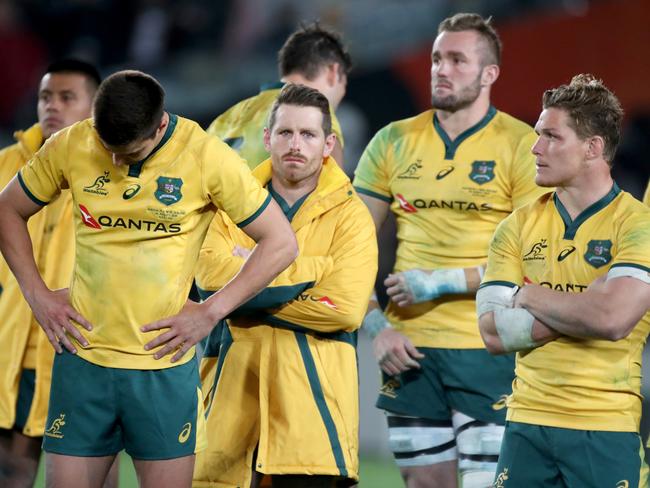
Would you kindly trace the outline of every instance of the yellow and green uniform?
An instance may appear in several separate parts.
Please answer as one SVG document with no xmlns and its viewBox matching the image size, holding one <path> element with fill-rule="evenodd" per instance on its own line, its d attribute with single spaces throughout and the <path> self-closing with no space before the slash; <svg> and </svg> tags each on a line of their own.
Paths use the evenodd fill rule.
<svg viewBox="0 0 650 488">
<path fill-rule="evenodd" d="M 267 125 L 270 111 L 284 84 L 283 82 L 270 84 L 264 85 L 260 88 L 260 93 L 238 103 L 216 118 L 207 129 L 208 133 L 220 138 L 238 152 L 240 156 L 246 160 L 250 168 L 254 168 L 270 156 L 264 146 L 263 137 L 263 130 Z M 332 112 L 332 128 L 342 147 L 344 143 L 340 126 L 334 112 Z"/>
<path fill-rule="evenodd" d="M 557 291 L 575 293 L 583 292 L 591 282 L 617 267 L 632 267 L 650 271 L 650 210 L 631 196 L 614 185 L 611 192 L 572 220 L 555 193 L 548 193 L 533 203 L 518 210 L 499 226 L 492 241 L 487 268 L 482 287 L 494 284 L 523 285 L 525 276 L 533 282 Z M 597 339 L 582 339 L 565 336 L 532 350 L 517 354 L 516 373 L 512 395 L 508 402 L 508 420 L 523 423 L 582 430 L 638 432 L 641 413 L 641 355 L 650 327 L 650 317 L 647 313 L 627 337 L 616 342 Z"/>
<path fill-rule="evenodd" d="M 3 318 L 0 328 L 0 340 L 8 346 L 0 361 L 0 369 L 3 373 L 0 377 L 0 428 L 20 427 L 27 436 L 43 436 L 50 388 L 51 369 L 54 351 L 47 338 L 34 318 L 17 282 L 4 261 L 0 259 L 0 284 L 3 290 L 0 296 L 0 314 Z M 69 192 L 65 191 L 47 209 L 34 215 L 28 222 L 28 228 L 34 251 L 35 260 L 46 284 L 52 289 L 68 287 L 70 281 L 74 251 L 72 228 L 71 203 Z M 43 137 L 40 125 L 36 124 L 27 130 L 14 133 L 17 143 L 0 152 L 0 186 L 6 185 L 43 144 Z M 25 375 L 32 375 L 35 370 L 33 392 L 21 401 L 21 406 L 16 411 L 16 399 L 21 397 L 22 390 L 19 385 Z"/>
<path fill-rule="evenodd" d="M 395 272 L 418 268 L 429 269 L 474 267 L 485 263 L 489 241 L 498 223 L 517 207 L 532 200 L 542 192 L 534 183 L 535 168 L 531 148 L 537 136 L 529 126 L 491 107 L 483 119 L 451 141 L 440 125 L 434 110 L 430 110 L 411 118 L 392 123 L 378 132 L 366 148 L 355 173 L 354 185 L 358 192 L 388 202 L 396 218 L 398 243 Z M 392 326 L 402 332 L 418 347 L 465 349 L 484 348 L 477 326 L 474 296 L 447 295 L 434 300 L 406 307 L 398 307 L 390 303 L 385 313 Z"/>
<path fill-rule="evenodd" d="M 230 320 L 217 337 L 211 336 L 201 370 L 208 408 L 209 447 L 197 456 L 193 486 L 226 487 L 250 485 L 252 455 L 257 446 L 255 470 L 268 474 L 314 474 L 358 479 L 358 383 L 356 353 L 356 332 L 365 314 L 377 267 L 377 250 L 374 226 L 368 211 L 353 190 L 349 180 L 332 158 L 325 160 L 316 189 L 290 207 L 272 188 L 270 159 L 256 167 L 254 174 L 271 192 L 290 221 L 297 238 L 300 254 L 296 262 L 276 279 L 267 289 L 237 312 L 242 316 Z M 251 249 L 254 243 L 220 212 L 211 225 L 199 261 L 197 283 L 202 290 L 219 290 L 242 266 L 243 258 L 231 256 L 235 245 Z M 220 344 L 219 351 L 213 351 L 215 343 Z M 256 316 L 244 314 L 257 310 Z M 218 269 L 215 263 L 227 263 Z"/>
<path fill-rule="evenodd" d="M 24 190 L 35 202 L 46 205 L 64 188 L 70 188 L 73 202 L 76 239 L 76 257 L 70 292 L 72 306 L 93 324 L 93 331 L 79 330 L 89 341 L 89 347 L 78 347 L 80 357 L 96 365 L 141 370 L 166 368 L 177 365 L 166 360 L 154 361 L 152 351 L 145 351 L 143 345 L 161 332 L 141 333 L 141 326 L 178 313 L 184 304 L 191 284 L 200 247 L 216 209 L 223 209 L 238 225 L 244 225 L 256 218 L 270 201 L 270 196 L 251 175 L 243 161 L 223 143 L 208 135 L 195 122 L 170 114 L 168 127 L 161 142 L 146 159 L 130 166 L 115 167 L 109 152 L 102 145 L 90 119 L 76 124 L 52 136 L 19 173 L 19 180 Z M 181 363 L 189 361 L 195 351 L 186 354 Z"/>
</svg>

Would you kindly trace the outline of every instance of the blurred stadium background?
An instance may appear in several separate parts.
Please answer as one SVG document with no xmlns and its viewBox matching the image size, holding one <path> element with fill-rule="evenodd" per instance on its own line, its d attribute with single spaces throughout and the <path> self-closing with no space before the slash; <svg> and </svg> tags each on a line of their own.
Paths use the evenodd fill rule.
<svg viewBox="0 0 650 488">
<path fill-rule="evenodd" d="M 0 148 L 11 143 L 13 130 L 26 128 L 36 120 L 36 90 L 41 74 L 50 61 L 71 55 L 97 63 L 103 76 L 124 68 L 142 69 L 156 76 L 167 90 L 169 111 L 200 121 L 203 126 L 236 101 L 255 94 L 261 84 L 276 80 L 275 54 L 286 37 L 302 21 L 318 20 L 343 32 L 356 65 L 348 81 L 348 93 L 338 111 L 346 142 L 345 153 L 346 170 L 351 176 L 359 156 L 371 136 L 386 123 L 415 114 L 429 107 L 430 50 L 439 20 L 458 11 L 473 11 L 493 16 L 504 43 L 503 69 L 493 91 L 493 105 L 534 125 L 539 112 L 542 90 L 566 82 L 577 72 L 590 72 L 602 78 L 621 100 L 626 112 L 624 139 L 615 162 L 614 176 L 621 187 L 639 197 L 648 181 L 650 145 L 650 59 L 649 0 L 227 0 L 0 0 Z M 367 337 L 360 336 L 362 488 L 401 487 L 401 482 L 385 446 L 385 428 L 382 416 L 373 406 L 379 377 Z M 122 487 L 135 486 L 135 478 L 128 460 L 122 474 Z M 383 238 L 382 244 L 391 256 L 394 244 Z M 646 438 L 650 422 L 646 414 L 641 431 Z M 382 263 L 382 272 L 386 274 L 391 264 L 389 259 Z M 650 371 L 645 367 L 646 379 L 650 384 Z M 41 473 L 37 486 L 43 486 Z"/>
</svg>

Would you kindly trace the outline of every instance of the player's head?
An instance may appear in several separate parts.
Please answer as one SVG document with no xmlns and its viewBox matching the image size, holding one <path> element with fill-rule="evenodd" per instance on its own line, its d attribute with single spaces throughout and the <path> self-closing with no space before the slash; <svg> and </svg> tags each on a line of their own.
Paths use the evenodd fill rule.
<svg viewBox="0 0 650 488">
<path fill-rule="evenodd" d="M 490 87 L 498 79 L 501 56 L 501 42 L 490 18 L 486 19 L 477 14 L 467 13 L 459 13 L 444 20 L 439 24 L 438 33 L 432 48 L 431 86 L 433 107 L 444 111 L 454 112 L 470 106 L 481 96 L 489 98 Z"/>
<path fill-rule="evenodd" d="M 302 26 L 288 38 L 278 53 L 278 62 L 279 74 L 282 79 L 292 75 L 300 75 L 306 83 L 324 93 L 335 109 L 345 95 L 347 80 L 347 76 L 352 66 L 351 58 L 344 45 L 340 36 L 335 32 L 316 23 Z"/>
<path fill-rule="evenodd" d="M 320 91 L 303 85 L 287 84 L 281 91 L 270 112 L 268 127 L 264 130 L 264 143 L 271 156 L 274 176 L 286 184 L 292 185 L 310 180 L 316 182 L 320 173 L 323 159 L 330 155 L 335 143 L 336 137 L 332 131 L 330 110 L 328 100 Z"/>
<path fill-rule="evenodd" d="M 37 110 L 39 123 L 45 139 L 49 138 L 53 133 L 91 116 L 93 99 L 101 81 L 100 76 L 96 68 L 90 64 L 76 59 L 64 59 L 53 63 L 48 67 L 45 74 L 41 80 L 39 88 Z"/>
<path fill-rule="evenodd" d="M 114 73 L 105 79 L 100 86 L 95 99 L 93 111 L 94 125 L 103 144 L 113 155 L 115 164 L 133 164 L 145 158 L 154 148 L 167 126 L 167 120 L 164 116 L 164 91 L 161 85 L 151 76 L 138 71 L 127 70 Z"/>
<path fill-rule="evenodd" d="M 543 110 L 537 123 L 535 129 L 539 136 L 532 150 L 537 159 L 537 169 L 536 182 L 542 186 L 563 186 L 574 178 L 579 177 L 598 167 L 611 167 L 620 139 L 623 110 L 618 99 L 601 81 L 589 74 L 580 74 L 573 77 L 570 84 L 547 90 L 542 97 Z"/>
</svg>

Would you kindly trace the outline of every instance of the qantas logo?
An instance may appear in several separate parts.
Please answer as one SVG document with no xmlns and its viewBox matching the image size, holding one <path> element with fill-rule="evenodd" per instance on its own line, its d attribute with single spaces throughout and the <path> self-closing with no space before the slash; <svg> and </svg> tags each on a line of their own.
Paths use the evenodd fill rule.
<svg viewBox="0 0 650 488">
<path fill-rule="evenodd" d="M 325 296 L 317 300 L 320 304 L 321 303 L 334 310 L 338 310 L 336 309 L 338 308 L 335 303 L 330 300 L 327 296 Z"/>
<path fill-rule="evenodd" d="M 90 212 L 85 206 L 80 204 L 79 207 L 83 223 L 87 226 L 96 229 L 101 229 L 102 227 L 95 219 Z"/>
<path fill-rule="evenodd" d="M 400 207 L 406 212 L 409 213 L 413 213 L 417 212 L 417 209 L 410 204 L 401 194 L 396 194 L 396 197 Z"/>
</svg>

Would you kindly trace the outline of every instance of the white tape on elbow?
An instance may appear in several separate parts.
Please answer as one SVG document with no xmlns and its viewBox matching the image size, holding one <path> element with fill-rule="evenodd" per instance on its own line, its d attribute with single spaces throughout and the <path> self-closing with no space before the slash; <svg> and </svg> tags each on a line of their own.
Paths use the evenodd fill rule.
<svg viewBox="0 0 650 488">
<path fill-rule="evenodd" d="M 501 309 L 508 308 L 512 308 L 513 304 L 513 298 L 519 288 L 518 286 L 511 287 L 500 285 L 491 285 L 478 289 L 476 296 L 476 304 L 478 317 L 488 312 L 494 312 Z"/>
<path fill-rule="evenodd" d="M 456 269 L 443 269 L 430 272 L 415 269 L 403 272 L 406 284 L 413 297 L 414 303 L 420 303 L 426 301 L 435 299 L 443 295 L 452 294 L 467 293 L 468 289 L 464 269 L 460 268 Z"/>
<path fill-rule="evenodd" d="M 530 349 L 537 347 L 538 343 L 532 339 L 532 330 L 535 317 L 526 310 L 522 308 L 516 308 L 504 309 L 506 308 L 494 311 L 494 320 L 497 332 L 505 351 L 508 352 Z"/>
</svg>

